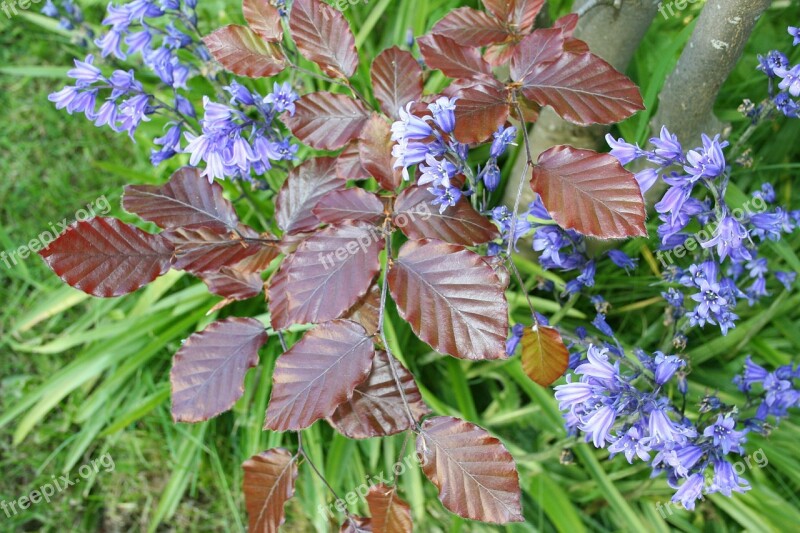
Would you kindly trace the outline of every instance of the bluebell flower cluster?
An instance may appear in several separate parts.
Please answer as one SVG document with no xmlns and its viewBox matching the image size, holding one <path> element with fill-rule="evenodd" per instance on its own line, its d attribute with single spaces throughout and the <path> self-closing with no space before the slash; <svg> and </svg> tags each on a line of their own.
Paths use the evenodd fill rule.
<svg viewBox="0 0 800 533">
<path fill-rule="evenodd" d="M 201 121 L 202 131 L 198 136 L 188 131 L 184 134 L 187 144 L 184 151 L 190 154 L 190 164 L 197 167 L 202 160 L 206 165 L 203 174 L 212 182 L 214 178 L 251 179 L 251 174 L 262 175 L 271 168 L 273 162 L 294 160 L 299 145 L 289 143 L 291 139 L 283 136 L 274 121 L 277 115 L 285 111 L 293 115 L 298 97 L 289 84 L 274 84 L 274 92 L 264 96 L 249 90 L 235 81 L 224 90 L 231 94 L 230 105 L 217 103 L 204 96 L 204 115 Z"/>
<path fill-rule="evenodd" d="M 94 63 L 94 55 L 90 54 L 83 61 L 75 60 L 75 68 L 67 73 L 76 83 L 50 95 L 57 108 L 84 114 L 98 126 L 108 126 L 116 132 L 126 131 L 132 139 L 140 124 L 157 114 L 169 117 L 162 134 L 153 140 L 150 160 L 154 166 L 181 153 L 190 153 L 190 165 L 205 163 L 204 175 L 209 179 L 224 178 L 253 180 L 271 168 L 274 162 L 293 159 L 297 150 L 281 132 L 274 120 L 283 111 L 294 114 L 297 95 L 288 83 L 274 83 L 274 92 L 263 96 L 234 81 L 228 87 L 219 87 L 210 57 L 197 32 L 196 0 L 134 0 L 120 5 L 109 4 L 103 24 L 110 29 L 94 42 L 104 56 L 125 59 L 135 55 L 141 56 L 144 66 L 158 77 L 162 85 L 148 93 L 132 71 L 116 70 L 107 78 Z M 194 103 L 186 96 L 187 82 L 195 74 L 203 74 L 218 90 L 230 93 L 229 103 L 218 103 L 206 97 L 203 101 L 204 116 L 199 120 L 200 132 L 196 126 L 198 118 Z M 60 2 L 60 8 L 53 4 L 45 5 L 46 15 L 57 16 L 71 2 Z M 163 93 L 172 94 L 169 102 L 156 98 Z"/>
<path fill-rule="evenodd" d="M 68 86 L 48 96 L 49 100 L 55 103 L 57 109 L 66 109 L 69 114 L 82 113 L 98 127 L 106 125 L 118 132 L 126 131 L 132 139 L 136 130 L 141 123 L 150 120 L 149 115 L 155 114 L 154 96 L 144 91 L 142 84 L 136 80 L 133 71 L 115 70 L 111 76 L 105 77 L 98 67 L 94 65 L 94 56 L 90 54 L 82 61 L 75 59 L 75 67 L 66 74 L 75 80 L 75 86 Z M 109 93 L 103 103 L 97 109 L 97 101 L 101 91 Z"/>
<path fill-rule="evenodd" d="M 675 336 L 682 337 L 688 328 L 694 326 L 717 325 L 725 335 L 738 319 L 735 309 L 740 300 L 746 300 L 751 306 L 770 293 L 766 285 L 771 273 L 767 260 L 759 255 L 761 245 L 766 241 L 774 241 L 795 230 L 800 222 L 800 211 L 788 211 L 773 205 L 777 198 L 771 184 L 765 184 L 741 207 L 732 207 L 725 201 L 732 168 L 727 164 L 724 150 L 729 143 L 703 135 L 703 145 L 685 152 L 678 139 L 664 127 L 657 138 L 650 139 L 653 149 L 647 150 L 608 135 L 607 140 L 613 154 L 623 165 L 640 158 L 650 165 L 636 175 L 644 191 L 660 179 L 669 186 L 655 208 L 662 224 L 657 228 L 661 243 L 657 257 L 665 268 L 665 282 L 671 287 L 662 294 L 672 308 L 671 315 L 675 322 L 686 316 Z M 788 288 L 794 281 L 794 273 L 774 272 L 773 276 Z M 674 264 L 673 253 L 678 257 L 689 256 L 693 262 L 686 269 Z"/>
<path fill-rule="evenodd" d="M 468 145 L 458 142 L 453 135 L 456 121 L 455 112 L 457 99 L 443 96 L 427 106 L 428 114 L 418 117 L 412 110 L 415 103 L 411 102 L 399 110 L 400 119 L 392 125 L 392 132 L 394 168 L 401 168 L 404 180 L 410 180 L 410 167 L 418 165 L 417 185 L 426 186 L 435 197 L 432 203 L 439 206 L 441 213 L 449 206 L 454 206 L 463 196 L 472 194 L 479 181 L 489 191 L 493 191 L 499 186 L 501 177 L 497 160 L 516 139 L 517 131 L 513 126 L 501 127 L 494 133 L 488 162 L 474 174 L 467 161 L 469 150 Z M 462 187 L 463 175 L 468 178 L 466 192 Z"/>
<path fill-rule="evenodd" d="M 608 343 L 597 344 L 587 339 L 584 331 L 580 340 L 573 344 L 572 372 L 565 383 L 556 387 L 556 396 L 571 435 L 581 434 L 596 447 L 608 449 L 611 458 L 619 454 L 632 464 L 636 460 L 649 463 L 654 477 L 664 473 L 670 486 L 676 490 L 672 500 L 691 511 L 705 494 L 719 493 L 727 496 L 749 490 L 750 484 L 734 470 L 735 456 L 743 454 L 748 432 L 764 431 L 767 416 L 785 417 L 787 409 L 799 406 L 800 394 L 793 384 L 799 373 L 789 365 L 771 373 L 749 360 L 739 381 L 741 390 L 750 391 L 755 387 L 762 388 L 764 399 L 754 418 L 745 418 L 737 408 L 725 405 L 714 395 L 704 398 L 698 407 L 699 416 L 693 421 L 673 401 L 669 391 L 674 389 L 684 405 L 687 391 L 685 373 L 686 362 L 678 356 L 656 352 L 652 355 L 636 349 L 633 356 L 625 355 L 619 347 Z"/>
<path fill-rule="evenodd" d="M 74 30 L 84 25 L 84 18 L 81 8 L 72 0 L 61 0 L 54 3 L 53 0 L 47 0 L 40 11 L 45 16 L 59 20 L 59 27 L 66 30 Z M 92 31 L 87 28 L 88 33 Z"/>
<path fill-rule="evenodd" d="M 769 96 L 773 106 L 786 116 L 790 118 L 798 118 L 800 114 L 800 105 L 796 98 L 800 96 L 800 64 L 791 65 L 789 58 L 779 50 L 773 50 L 764 56 L 758 55 L 759 63 L 757 69 L 764 73 L 769 79 Z M 800 44 L 800 27 L 789 27 L 788 32 L 793 38 L 793 46 Z M 760 106 L 752 114 L 755 118 L 765 110 Z"/>
</svg>

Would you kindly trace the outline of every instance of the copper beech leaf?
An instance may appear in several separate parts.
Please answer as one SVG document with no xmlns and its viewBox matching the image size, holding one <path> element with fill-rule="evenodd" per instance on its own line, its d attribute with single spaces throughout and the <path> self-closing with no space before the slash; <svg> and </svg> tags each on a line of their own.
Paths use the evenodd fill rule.
<svg viewBox="0 0 800 533">
<path fill-rule="evenodd" d="M 247 370 L 259 364 L 258 350 L 267 340 L 267 334 L 262 323 L 252 318 L 228 318 L 213 323 L 188 338 L 174 357 L 170 378 L 172 386 L 172 415 L 175 422 L 201 422 L 229 410 L 244 392 L 243 382 Z"/>
<path fill-rule="evenodd" d="M 431 411 L 423 401 L 412 374 L 393 357 L 384 351 L 377 351 L 372 363 L 372 367 L 368 378 L 356 388 L 350 401 L 341 404 L 329 418 L 329 422 L 341 433 L 349 438 L 360 439 L 393 435 L 413 428 L 403 402 L 403 396 L 391 372 L 390 357 L 401 386 L 416 422 Z"/>
<path fill-rule="evenodd" d="M 352 76 L 358 65 L 358 55 L 355 45 L 355 39 L 348 23 L 341 12 L 319 0 L 294 0 L 289 18 L 289 25 L 292 36 L 300 52 L 308 59 L 316 63 L 328 74 L 335 77 L 348 78 Z"/>
<path fill-rule="evenodd" d="M 539 64 L 526 74 L 522 92 L 528 98 L 542 105 L 549 105 L 563 118 L 578 125 L 607 124 L 621 121 L 644 109 L 644 104 L 639 90 L 631 80 L 600 58 L 590 53 L 577 54 L 565 51 L 557 60 Z"/>
<path fill-rule="evenodd" d="M 371 336 L 378 331 L 378 324 L 380 309 L 381 289 L 377 282 L 374 281 L 369 291 L 343 316 L 362 325 Z"/>
<path fill-rule="evenodd" d="M 210 182 L 201 175 L 199 169 L 192 167 L 183 167 L 172 174 L 168 182 L 162 186 L 142 185 L 126 185 L 122 201 L 123 208 L 145 220 L 153 222 L 163 229 L 168 229 L 180 227 L 188 228 L 205 227 L 211 229 L 235 229 L 238 223 L 238 218 L 231 203 L 223 195 L 223 189 L 217 182 Z"/>
<path fill-rule="evenodd" d="M 344 190 L 347 184 L 346 180 L 342 179 L 337 175 L 336 164 L 336 159 L 328 157 L 319 157 L 307 161 L 292 170 L 281 188 L 276 201 L 276 219 L 280 228 L 289 234 L 310 231 L 318 227 L 321 222 L 312 211 L 319 201 L 328 193 L 337 190 Z"/>
<path fill-rule="evenodd" d="M 401 315 L 421 339 L 440 352 L 466 359 L 478 360 L 505 358 L 505 344 L 508 328 L 508 309 L 503 286 L 491 267 L 477 254 L 463 247 L 434 240 L 408 241 L 402 246 L 389 274 L 389 287 Z"/>
<path fill-rule="evenodd" d="M 420 459 L 423 472 L 439 490 L 439 498 L 447 509 L 464 518 L 498 524 L 523 521 L 520 503 L 520 489 L 517 470 L 513 458 L 501 442 L 476 425 L 453 417 L 433 417 L 424 422 L 417 438 L 417 453 Z"/>
<path fill-rule="evenodd" d="M 217 272 L 201 272 L 198 275 L 208 287 L 210 292 L 230 300 L 245 300 L 256 296 L 261 293 L 263 286 L 263 282 L 259 273 L 253 272 L 247 273 L 231 267 L 224 267 Z"/>
<path fill-rule="evenodd" d="M 371 176 L 364 168 L 361 161 L 359 141 L 351 141 L 346 147 L 345 147 L 336 160 L 336 172 L 339 177 L 346 180 L 368 180 Z"/>
<path fill-rule="evenodd" d="M 97 297 L 114 297 L 130 293 L 151 282 L 168 271 L 172 263 L 174 249 L 172 244 L 162 236 L 148 233 L 114 218 L 98 217 L 83 221 L 77 221 L 39 253 L 49 267 L 67 284 L 84 292 Z"/>
<path fill-rule="evenodd" d="M 321 91 L 307 94 L 299 98 L 295 103 L 296 111 L 293 117 L 287 113 L 282 116 L 282 120 L 297 138 L 306 144 L 316 149 L 323 150 L 336 150 L 342 148 L 349 142 L 358 138 L 370 117 L 370 113 L 361 102 L 344 95 Z"/>
<path fill-rule="evenodd" d="M 538 66 L 558 59 L 562 55 L 565 38 L 561 29 L 555 28 L 538 29 L 524 37 L 514 49 L 511 61 L 511 67 L 510 72 L 512 80 L 524 84 L 530 82 L 533 70 Z"/>
<path fill-rule="evenodd" d="M 243 238 L 235 232 L 202 227 L 198 228 L 179 228 L 167 230 L 162 234 L 175 245 L 175 259 L 173 268 L 193 273 L 216 271 L 224 267 L 230 267 L 255 254 L 262 248 L 269 245 Z M 250 238 L 259 238 L 258 234 L 251 229 L 244 237 Z M 239 228 L 244 229 L 244 225 Z"/>
<path fill-rule="evenodd" d="M 380 221 L 384 216 L 384 204 L 377 195 L 356 187 L 349 189 L 330 192 L 319 201 L 313 212 L 322 222 L 333 224 L 346 221 L 361 221 L 374 224 Z"/>
<path fill-rule="evenodd" d="M 482 78 L 491 77 L 492 73 L 490 65 L 482 59 L 478 48 L 460 45 L 454 40 L 442 35 L 431 34 L 418 38 L 418 46 L 428 68 L 440 70 L 446 75 L 452 78 Z"/>
<path fill-rule="evenodd" d="M 460 142 L 468 144 L 482 142 L 489 138 L 499 127 L 505 124 L 510 112 L 509 98 L 506 91 L 491 85 L 478 84 L 461 90 L 458 94 L 459 99 L 455 110 L 456 124 L 454 135 Z"/>
<path fill-rule="evenodd" d="M 265 42 L 256 32 L 247 27 L 238 25 L 229 25 L 215 31 L 202 39 L 211 54 L 225 69 L 237 75 L 245 76 L 253 78 L 269 77 L 280 73 L 285 67 L 285 59 L 278 45 L 274 43 Z"/>
<path fill-rule="evenodd" d="M 506 40 L 509 36 L 509 32 L 500 20 L 485 13 L 469 7 L 461 7 L 451 11 L 435 24 L 432 29 L 432 33 L 443 35 L 464 46 L 484 46 Z"/>
<path fill-rule="evenodd" d="M 266 415 L 265 429 L 280 431 L 299 430 L 308 427 L 317 420 L 330 416 L 340 404 L 350 400 L 356 387 L 368 377 L 375 352 L 372 339 L 360 324 L 347 320 L 336 320 L 321 324 L 309 332 L 287 352 L 278 357 L 273 374 L 273 387 Z"/>
<path fill-rule="evenodd" d="M 566 372 L 569 362 L 569 353 L 560 335 L 556 329 L 549 327 L 535 325 L 531 328 L 526 328 L 521 339 L 521 361 L 524 371 L 533 381 L 542 386 L 548 386 L 557 380 Z"/>
<path fill-rule="evenodd" d="M 483 0 L 483 5 L 499 19 L 509 24 L 520 33 L 526 33 L 534 23 L 537 16 L 545 4 L 545 0 Z"/>
<path fill-rule="evenodd" d="M 391 127 L 387 121 L 377 114 L 373 114 L 369 121 L 365 125 L 359 140 L 359 151 L 361 163 L 364 169 L 377 180 L 383 189 L 393 191 L 399 187 L 402 182 L 402 172 L 400 168 L 394 168 L 393 163 L 392 149 L 395 143 L 391 139 Z"/>
<path fill-rule="evenodd" d="M 633 175 L 622 167 L 615 157 L 569 146 L 556 146 L 541 154 L 533 172 L 531 187 L 540 195 L 545 206 L 559 225 L 567 229 L 573 229 L 583 234 L 608 239 L 647 235 L 645 224 L 646 211 L 640 188 Z"/>
<path fill-rule="evenodd" d="M 282 40 L 283 32 L 280 14 L 277 7 L 273 6 L 269 0 L 243 0 L 242 5 L 243 15 L 250 28 L 264 40 L 270 42 L 279 42 Z"/>
<path fill-rule="evenodd" d="M 402 192 L 396 200 L 392 217 L 394 223 L 407 236 L 412 239 L 436 239 L 450 243 L 471 246 L 482 244 L 499 238 L 497 227 L 472 207 L 468 199 L 464 198 L 455 205 L 447 208 L 443 213 L 431 208 L 431 202 L 435 196 L 424 187 L 412 186 Z"/>
<path fill-rule="evenodd" d="M 400 119 L 398 110 L 409 102 L 419 100 L 423 93 L 423 70 L 410 52 L 401 50 L 395 46 L 381 52 L 374 61 L 371 68 L 371 74 L 374 90 L 374 94 L 385 114 L 394 119 Z"/>
<path fill-rule="evenodd" d="M 382 483 L 372 486 L 366 497 L 371 516 L 372 528 L 374 533 L 409 533 L 413 531 L 413 525 L 410 506 L 397 495 L 397 486 L 390 487 Z"/>
<path fill-rule="evenodd" d="M 295 483 L 298 473 L 297 458 L 284 448 L 274 448 L 253 456 L 244 462 L 242 466 L 244 472 L 243 489 L 246 507 L 249 519 L 249 526 L 248 530 L 252 533 L 277 533 L 280 527 L 285 521 L 284 507 L 286 502 L 295 495 Z"/>
<path fill-rule="evenodd" d="M 365 295 L 380 268 L 379 254 L 383 246 L 383 236 L 376 227 L 360 222 L 345 222 L 321 230 L 300 244 L 275 277 L 269 289 L 271 319 L 274 329 L 284 329 L 292 324 L 317 323 L 341 317 Z"/>
</svg>

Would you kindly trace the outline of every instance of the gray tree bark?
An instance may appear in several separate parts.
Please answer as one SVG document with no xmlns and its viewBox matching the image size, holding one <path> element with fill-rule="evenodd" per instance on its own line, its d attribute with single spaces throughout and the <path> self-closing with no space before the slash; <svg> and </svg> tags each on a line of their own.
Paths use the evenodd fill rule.
<svg viewBox="0 0 800 533">
<path fill-rule="evenodd" d="M 701 13 L 691 39 L 684 49 L 675 68 L 668 78 L 659 96 L 659 108 L 650 126 L 656 134 L 664 124 L 686 146 L 699 146 L 701 133 L 714 134 L 723 132 L 724 126 L 714 114 L 714 105 L 721 87 L 737 63 L 760 15 L 769 7 L 771 0 L 708 0 Z"/>
</svg>

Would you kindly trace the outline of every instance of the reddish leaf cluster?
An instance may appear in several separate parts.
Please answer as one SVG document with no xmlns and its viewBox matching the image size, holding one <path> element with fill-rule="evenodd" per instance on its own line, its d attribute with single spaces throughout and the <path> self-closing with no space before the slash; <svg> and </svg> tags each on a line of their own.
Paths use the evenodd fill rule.
<svg viewBox="0 0 800 533">
<path fill-rule="evenodd" d="M 128 186 L 122 207 L 164 230 L 153 235 L 116 219 L 100 218 L 78 223 L 40 254 L 66 283 L 98 297 L 117 296 L 132 292 L 174 267 L 200 277 L 225 303 L 255 297 L 267 286 L 270 325 L 277 332 L 302 323 L 314 326 L 276 361 L 265 429 L 298 431 L 323 418 L 346 437 L 361 439 L 414 431 L 424 474 L 438 487 L 442 505 L 461 516 L 496 523 L 522 520 L 518 477 L 512 456 L 499 441 L 472 423 L 448 417 L 425 418 L 431 414 L 412 373 L 390 352 L 382 328 L 386 302 L 390 297 L 415 334 L 439 352 L 472 361 L 504 358 L 509 322 L 505 293 L 509 280 L 502 258 L 484 258 L 475 248 L 500 238 L 497 228 L 465 198 L 442 213 L 431 212 L 432 195 L 425 187 L 405 186 L 392 158 L 391 123 L 410 101 L 431 101 L 441 95 L 423 95 L 424 70 L 411 53 L 392 46 L 377 56 L 370 68 L 375 106 L 349 84 L 360 62 L 352 31 L 342 14 L 320 0 L 294 0 L 285 36 L 278 10 L 266 1 L 243 0 L 243 14 L 249 26 L 230 25 L 213 32 L 203 40 L 218 63 L 235 74 L 254 77 L 273 76 L 292 62 L 285 43 L 291 38 L 298 52 L 352 93 L 312 92 L 295 102 L 296 112 L 280 117 L 297 138 L 316 150 L 339 151 L 338 155 L 314 157 L 290 170 L 276 197 L 274 226 L 261 232 L 242 224 L 219 184 L 207 182 L 196 169 L 182 168 L 163 186 Z M 444 95 L 458 96 L 455 137 L 462 143 L 482 143 L 511 118 L 532 121 L 546 104 L 567 120 L 580 124 L 616 122 L 643 108 L 637 88 L 572 36 L 577 17 L 564 17 L 549 29 L 532 29 L 545 0 L 484 0 L 486 13 L 466 7 L 449 12 L 418 45 L 426 65 L 455 79 Z M 635 179 L 611 157 L 561 145 L 541 154 L 530 183 L 559 225 L 608 239 L 644 233 L 644 207 Z M 188 422 L 207 420 L 231 408 L 242 395 L 245 373 L 259 363 L 259 350 L 268 340 L 265 326 L 252 318 L 225 318 L 192 335 L 175 355 L 172 375 L 174 420 Z M 285 519 L 283 505 L 293 495 L 299 457 L 283 449 L 271 449 L 244 462 L 244 490 L 252 531 L 276 531 Z M 530 378 L 546 386 L 565 370 L 567 352 L 556 329 L 538 327 L 522 335 L 522 363 Z M 367 495 L 371 518 L 347 517 L 343 531 L 411 531 L 411 512 L 392 487 L 377 485 Z M 496 77 L 494 67 L 510 64 L 508 80 Z M 393 235 L 405 241 L 395 252 Z M 352 183 L 372 179 L 367 187 Z"/>
</svg>

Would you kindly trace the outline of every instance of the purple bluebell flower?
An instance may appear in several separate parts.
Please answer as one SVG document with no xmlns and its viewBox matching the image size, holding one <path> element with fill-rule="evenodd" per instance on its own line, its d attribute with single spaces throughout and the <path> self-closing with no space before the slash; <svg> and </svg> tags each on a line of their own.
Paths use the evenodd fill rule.
<svg viewBox="0 0 800 533">
<path fill-rule="evenodd" d="M 776 278 L 785 288 L 788 291 L 792 290 L 797 274 L 796 272 L 787 272 L 779 271 L 775 273 Z"/>
<path fill-rule="evenodd" d="M 636 455 L 641 461 L 648 461 L 650 457 L 649 451 L 652 449 L 642 441 L 642 431 L 636 426 L 631 426 L 628 430 L 615 440 L 608 448 L 611 458 L 618 453 L 623 453 L 629 463 L 633 465 L 633 460 Z"/>
<path fill-rule="evenodd" d="M 741 444 L 744 440 L 744 432 L 735 430 L 735 420 L 731 417 L 725 417 L 720 414 L 715 423 L 705 429 L 703 433 L 705 437 L 713 438 L 713 443 L 715 447 L 720 447 L 723 453 L 727 454 L 732 450 L 741 453 L 742 449 Z"/>
<path fill-rule="evenodd" d="M 391 140 L 395 141 L 404 140 L 418 140 L 427 138 L 433 134 L 433 130 L 427 121 L 432 117 L 427 116 L 423 118 L 417 117 L 411 113 L 411 108 L 415 102 L 412 101 L 407 104 L 405 108 L 399 108 L 400 120 L 393 123 L 391 128 L 392 132 Z"/>
<path fill-rule="evenodd" d="M 792 26 L 788 27 L 788 33 L 794 38 L 793 42 L 793 46 L 797 46 L 800 42 L 800 27 L 790 27 Z"/>
<path fill-rule="evenodd" d="M 433 119 L 439 128 L 445 133 L 453 133 L 455 126 L 455 116 L 454 112 L 458 98 L 439 97 L 434 103 L 428 105 L 428 109 L 433 113 Z"/>
<path fill-rule="evenodd" d="M 643 195 L 654 186 L 659 177 L 658 171 L 653 168 L 648 168 L 633 174 L 636 180 L 641 192 Z"/>
<path fill-rule="evenodd" d="M 71 78 L 75 79 L 79 87 L 84 87 L 92 84 L 102 79 L 102 74 L 99 68 L 93 65 L 94 55 L 88 54 L 83 62 L 77 59 L 74 60 L 75 67 L 67 72 L 67 75 Z"/>
<path fill-rule="evenodd" d="M 719 141 L 720 136 L 716 135 L 712 140 L 706 135 L 702 135 L 703 148 L 698 151 L 694 150 L 690 150 L 686 156 L 688 164 L 684 166 L 684 170 L 692 176 L 692 181 L 696 181 L 702 178 L 712 179 L 721 176 L 724 172 L 726 168 L 726 161 L 722 150 L 730 144 L 726 141 L 722 142 Z"/>
<path fill-rule="evenodd" d="M 704 486 L 704 477 L 701 473 L 697 473 L 690 476 L 680 487 L 671 500 L 675 503 L 681 503 L 685 509 L 690 511 L 694 510 L 696 501 L 703 498 L 702 493 Z"/>
<path fill-rule="evenodd" d="M 636 144 L 630 144 L 621 138 L 617 140 L 610 134 L 607 134 L 605 138 L 607 143 L 611 148 L 610 154 L 618 159 L 622 165 L 626 165 L 632 161 L 644 156 L 645 152 Z"/>
<path fill-rule="evenodd" d="M 650 139 L 651 144 L 655 145 L 655 154 L 662 158 L 668 164 L 684 163 L 685 159 L 682 146 L 676 135 L 671 133 L 665 126 L 662 126 L 659 137 Z"/>
<path fill-rule="evenodd" d="M 665 355 L 661 352 L 655 352 L 655 357 L 654 361 L 655 367 L 654 377 L 656 384 L 663 385 L 670 381 L 678 370 L 685 367 L 686 363 L 685 361 L 674 355 Z"/>
<path fill-rule="evenodd" d="M 487 163 L 483 170 L 479 173 L 479 177 L 483 182 L 487 190 L 491 192 L 497 189 L 501 180 L 501 172 L 495 159 L 490 159 Z"/>
<path fill-rule="evenodd" d="M 417 184 L 421 186 L 431 184 L 435 187 L 442 187 L 447 188 L 451 187 L 450 179 L 456 174 L 457 170 L 456 166 L 446 159 L 437 160 L 432 154 L 428 153 L 424 164 L 420 164 L 419 168 L 421 172 L 421 176 L 418 180 Z"/>
<path fill-rule="evenodd" d="M 462 191 L 456 187 L 442 188 L 437 188 L 429 187 L 427 190 L 436 196 L 431 203 L 434 205 L 439 205 L 440 214 L 444 212 L 448 206 L 454 206 L 462 198 Z"/>
<path fill-rule="evenodd" d="M 751 254 L 743 247 L 746 239 L 748 239 L 748 230 L 732 216 L 728 215 L 722 219 L 713 237 L 705 242 L 701 242 L 701 248 L 710 248 L 716 246 L 716 251 L 722 261 L 729 255 L 736 255 L 745 259 L 750 259 Z"/>
<path fill-rule="evenodd" d="M 300 98 L 298 96 L 293 90 L 290 84 L 286 82 L 281 85 L 276 82 L 274 82 L 273 93 L 268 94 L 264 99 L 264 102 L 272 105 L 276 112 L 281 113 L 285 111 L 289 112 L 290 116 L 294 116 L 296 109 L 294 102 Z"/>
<path fill-rule="evenodd" d="M 789 61 L 786 55 L 777 50 L 773 50 L 767 54 L 767 56 L 758 55 L 759 65 L 757 69 L 765 73 L 768 77 L 773 78 L 777 77 L 775 70 L 778 69 L 784 69 L 789 65 Z"/>
<path fill-rule="evenodd" d="M 520 342 L 525 328 L 523 324 L 515 324 L 512 328 L 510 337 L 506 340 L 506 355 L 511 356 L 515 353 L 516 349 Z"/>
<path fill-rule="evenodd" d="M 517 132 L 516 128 L 512 126 L 505 128 L 501 125 L 493 135 L 493 140 L 490 151 L 490 157 L 497 160 L 505 151 L 508 145 L 512 144 L 516 138 Z"/>
<path fill-rule="evenodd" d="M 775 73 L 780 77 L 783 78 L 778 87 L 782 90 L 786 91 L 793 96 L 796 97 L 800 96 L 800 64 L 794 66 L 790 69 L 782 68 L 775 69 Z"/>
<path fill-rule="evenodd" d="M 733 492 L 744 493 L 751 488 L 748 482 L 737 474 L 730 462 L 717 458 L 714 462 L 714 475 L 712 483 L 709 489 L 709 493 L 719 492 L 728 497 L 731 497 Z"/>
<path fill-rule="evenodd" d="M 629 273 L 630 271 L 636 269 L 637 261 L 631 258 L 626 254 L 620 250 L 612 249 L 607 254 L 609 258 L 615 265 Z"/>
<path fill-rule="evenodd" d="M 617 414 L 613 407 L 606 405 L 598 405 L 596 409 L 578 418 L 582 421 L 578 428 L 585 433 L 588 439 L 591 439 L 595 447 L 604 447 L 606 442 L 611 438 L 610 431 L 616 420 Z"/>
</svg>

